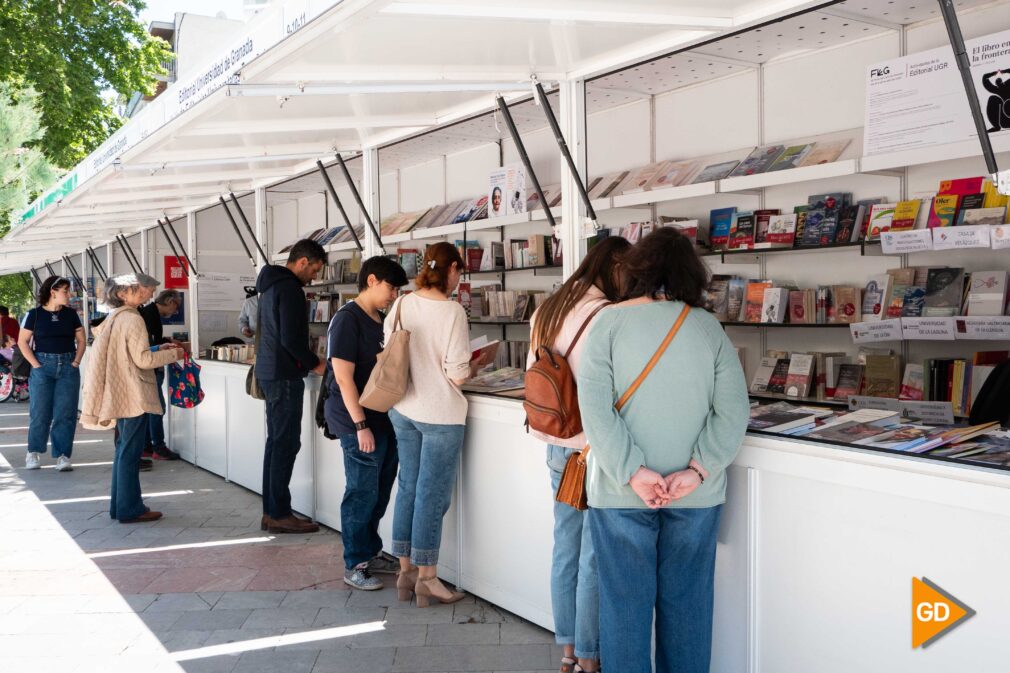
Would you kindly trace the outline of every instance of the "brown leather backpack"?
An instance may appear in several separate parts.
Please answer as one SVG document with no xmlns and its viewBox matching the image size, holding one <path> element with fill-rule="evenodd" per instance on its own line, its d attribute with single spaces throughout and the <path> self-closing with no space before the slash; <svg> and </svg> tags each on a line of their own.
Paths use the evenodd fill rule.
<svg viewBox="0 0 1010 673">
<path fill-rule="evenodd" d="M 583 333 L 597 313 L 610 304 L 604 304 L 597 308 L 581 325 L 568 350 L 563 356 L 553 352 L 548 345 L 538 345 L 535 354 L 536 361 L 526 373 L 524 406 L 527 416 L 527 423 L 530 428 L 555 438 L 566 439 L 578 435 L 583 429 L 578 403 L 575 377 L 567 360 Z"/>
</svg>

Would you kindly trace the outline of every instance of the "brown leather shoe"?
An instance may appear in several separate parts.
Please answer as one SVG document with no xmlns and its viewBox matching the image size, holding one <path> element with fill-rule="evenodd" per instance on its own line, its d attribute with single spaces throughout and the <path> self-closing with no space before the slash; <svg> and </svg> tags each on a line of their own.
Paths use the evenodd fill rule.
<svg viewBox="0 0 1010 673">
<path fill-rule="evenodd" d="M 128 524 L 137 523 L 150 522 L 158 520 L 162 517 L 162 513 L 157 511 L 150 510 L 133 519 L 127 520 L 121 520 L 120 523 Z"/>
<path fill-rule="evenodd" d="M 274 519 L 268 516 L 264 517 L 267 531 L 271 533 L 294 534 L 302 534 L 318 532 L 319 528 L 318 524 L 302 520 L 292 515 L 279 519 Z"/>
</svg>

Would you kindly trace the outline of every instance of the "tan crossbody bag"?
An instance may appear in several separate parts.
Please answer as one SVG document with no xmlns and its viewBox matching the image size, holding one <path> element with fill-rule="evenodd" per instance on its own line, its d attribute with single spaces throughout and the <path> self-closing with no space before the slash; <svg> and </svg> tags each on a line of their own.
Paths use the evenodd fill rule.
<svg viewBox="0 0 1010 673">
<path fill-rule="evenodd" d="M 591 447 L 587 444 L 583 450 L 570 456 L 567 461 L 556 494 L 556 501 L 570 506 L 580 511 L 588 509 L 586 482 L 586 461 Z M 686 304 L 677 320 L 641 373 L 614 406 L 619 413 L 651 372 L 680 329 L 691 308 Z"/>
<path fill-rule="evenodd" d="M 400 316 L 402 306 L 407 297 L 405 294 L 398 302 L 392 330 L 388 340 L 383 349 L 377 356 L 377 362 L 371 373 L 359 399 L 361 406 L 378 412 L 387 412 L 405 396 L 410 376 L 409 356 L 410 331 L 403 329 Z"/>
</svg>

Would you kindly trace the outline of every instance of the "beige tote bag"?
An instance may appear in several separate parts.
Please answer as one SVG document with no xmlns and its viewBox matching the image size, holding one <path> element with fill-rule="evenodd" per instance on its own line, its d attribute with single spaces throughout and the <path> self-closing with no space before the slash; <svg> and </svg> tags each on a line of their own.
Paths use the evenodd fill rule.
<svg viewBox="0 0 1010 673">
<path fill-rule="evenodd" d="M 378 354 L 376 364 L 359 399 L 360 404 L 364 407 L 375 411 L 386 412 L 402 399 L 406 392 L 409 379 L 409 354 L 410 332 L 402 328 L 400 313 L 406 295 L 398 303 L 392 331 L 383 351 Z"/>
</svg>

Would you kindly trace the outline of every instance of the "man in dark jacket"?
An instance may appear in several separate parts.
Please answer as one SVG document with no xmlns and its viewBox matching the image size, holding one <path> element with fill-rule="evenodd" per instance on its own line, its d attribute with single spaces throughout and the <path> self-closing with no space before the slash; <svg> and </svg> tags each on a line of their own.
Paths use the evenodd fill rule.
<svg viewBox="0 0 1010 673">
<path fill-rule="evenodd" d="M 149 338 L 149 345 L 153 348 L 163 344 L 172 343 L 182 347 L 181 343 L 164 336 L 162 320 L 176 314 L 182 302 L 181 292 L 173 289 L 166 289 L 161 291 L 154 301 L 140 308 L 139 312 L 144 320 Z M 172 451 L 166 445 L 163 421 L 165 406 L 163 387 L 164 389 L 165 370 L 163 366 L 155 369 L 159 397 L 163 414 L 146 414 L 148 418 L 147 436 L 141 464 L 145 459 L 164 460 L 179 460 L 179 454 Z"/>
<path fill-rule="evenodd" d="M 267 435 L 264 458 L 262 527 L 273 533 L 309 533 L 318 531 L 318 525 L 293 516 L 289 484 L 296 457 L 299 451 L 304 392 L 304 379 L 310 371 L 320 375 L 325 371 L 325 362 L 316 356 L 309 347 L 308 319 L 305 296 L 302 287 L 313 280 L 327 261 L 326 252 L 317 242 L 302 239 L 292 247 L 286 266 L 271 265 L 264 267 L 258 276 L 256 289 L 259 294 L 257 329 L 259 340 L 256 356 L 255 374 L 266 396 Z"/>
</svg>

